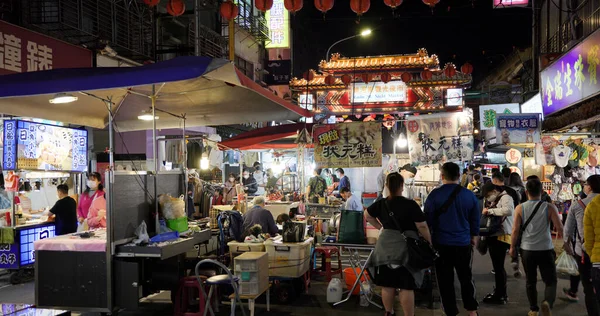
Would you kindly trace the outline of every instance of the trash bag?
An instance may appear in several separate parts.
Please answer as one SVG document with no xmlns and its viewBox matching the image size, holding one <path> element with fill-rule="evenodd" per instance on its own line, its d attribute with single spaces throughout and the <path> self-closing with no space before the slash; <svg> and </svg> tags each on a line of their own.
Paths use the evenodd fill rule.
<svg viewBox="0 0 600 316">
<path fill-rule="evenodd" d="M 565 252 L 562 252 L 556 261 L 556 268 L 557 272 L 562 273 L 569 274 L 567 275 L 577 276 L 579 275 L 578 266 L 577 262 L 574 257 L 570 255 Z"/>
<path fill-rule="evenodd" d="M 144 220 L 142 222 L 136 229 L 134 233 L 137 238 L 132 241 L 136 244 L 146 243 L 149 243 L 150 239 L 150 238 L 147 231 L 147 226 Z"/>
</svg>

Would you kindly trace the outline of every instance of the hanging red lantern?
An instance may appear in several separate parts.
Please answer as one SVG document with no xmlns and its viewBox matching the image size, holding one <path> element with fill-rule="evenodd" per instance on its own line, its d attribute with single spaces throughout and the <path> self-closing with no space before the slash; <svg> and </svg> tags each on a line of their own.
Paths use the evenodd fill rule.
<svg viewBox="0 0 600 316">
<path fill-rule="evenodd" d="M 433 7 L 441 1 L 439 0 L 422 0 L 424 4 L 425 4 L 432 8 L 433 11 Z"/>
<path fill-rule="evenodd" d="M 265 12 L 271 9 L 273 5 L 273 0 L 255 0 L 255 7 L 260 11 Z"/>
<path fill-rule="evenodd" d="M 402 72 L 401 78 L 404 83 L 407 83 L 411 81 L 413 77 L 411 73 L 405 72 L 403 74 Z"/>
<path fill-rule="evenodd" d="M 469 63 L 467 62 L 461 66 L 461 72 L 465 74 L 472 74 L 473 70 L 473 66 Z"/>
<path fill-rule="evenodd" d="M 344 75 L 342 75 L 341 80 L 344 84 L 346 86 L 348 86 L 352 81 L 352 77 L 350 75 L 346 74 Z"/>
<path fill-rule="evenodd" d="M 361 78 L 363 82 L 368 84 L 372 79 L 373 76 L 370 74 L 369 74 L 366 73 L 361 75 Z"/>
<path fill-rule="evenodd" d="M 171 16 L 175 16 L 175 17 L 183 15 L 185 12 L 186 7 L 185 6 L 185 2 L 182 0 L 168 0 L 167 6 L 167 11 Z"/>
<path fill-rule="evenodd" d="M 353 11 L 359 16 L 360 16 L 368 11 L 370 7 L 370 0 L 350 0 L 350 4 L 352 11 Z"/>
<path fill-rule="evenodd" d="M 384 2 L 385 4 L 393 9 L 394 9 L 402 4 L 403 0 L 384 0 Z"/>
<path fill-rule="evenodd" d="M 284 0 L 284 6 L 290 13 L 294 14 L 303 8 L 303 0 Z"/>
<path fill-rule="evenodd" d="M 303 78 L 309 82 L 313 80 L 315 74 L 313 70 L 310 70 L 308 71 L 303 74 Z"/>
<path fill-rule="evenodd" d="M 336 78 L 332 75 L 328 75 L 325 79 L 325 83 L 330 86 L 335 85 L 336 83 Z"/>
<path fill-rule="evenodd" d="M 228 21 L 234 19 L 238 16 L 239 12 L 239 8 L 232 1 L 228 0 L 224 2 L 223 2 L 220 7 L 220 13 L 223 18 Z"/>
<path fill-rule="evenodd" d="M 324 14 L 328 11 L 331 10 L 334 4 L 334 0 L 314 0 L 315 7 Z"/>
<path fill-rule="evenodd" d="M 446 77 L 451 78 L 455 76 L 456 74 L 456 67 L 452 64 L 447 64 L 444 69 L 444 75 L 445 73 Z"/>
<path fill-rule="evenodd" d="M 380 75 L 380 78 L 382 82 L 387 83 L 391 81 L 392 77 L 390 73 L 386 72 Z"/>
<path fill-rule="evenodd" d="M 426 69 L 421 72 L 421 79 L 424 80 L 429 80 L 431 79 L 433 74 L 430 70 Z"/>
<path fill-rule="evenodd" d="M 144 3 L 150 7 L 153 7 L 159 4 L 160 0 L 144 0 Z"/>
</svg>

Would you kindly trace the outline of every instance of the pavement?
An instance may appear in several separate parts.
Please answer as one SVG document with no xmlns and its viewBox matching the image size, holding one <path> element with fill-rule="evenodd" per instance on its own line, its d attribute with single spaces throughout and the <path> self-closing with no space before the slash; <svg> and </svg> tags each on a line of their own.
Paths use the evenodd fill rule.
<svg viewBox="0 0 600 316">
<path fill-rule="evenodd" d="M 323 315 L 339 316 L 344 315 L 383 315 L 382 311 L 375 307 L 360 307 L 358 297 L 338 307 L 333 307 L 326 302 L 326 283 L 315 281 L 311 287 L 308 295 L 304 294 L 298 296 L 289 305 L 277 305 L 271 300 L 271 311 L 267 313 L 264 299 L 258 301 L 256 307 L 256 315 L 284 316 L 303 315 L 308 316 Z M 508 283 L 509 295 L 509 303 L 502 306 L 492 306 L 481 304 L 480 315 L 484 316 L 527 315 L 528 309 L 528 303 L 525 291 L 525 280 L 509 277 Z M 23 303 L 34 304 L 34 282 L 12 286 L 7 284 L 7 277 L 0 275 L 0 302 Z M 477 294 L 479 301 L 493 289 L 494 277 L 491 273 L 491 262 L 488 256 L 480 256 L 477 252 L 474 259 L 474 278 L 477 289 Z M 133 312 L 120 312 L 119 315 L 162 315 L 172 315 L 173 308 L 169 301 L 169 292 L 158 294 L 143 302 L 139 311 Z M 583 302 L 583 293 L 580 287 L 580 301 L 576 303 L 568 302 L 562 299 L 562 288 L 568 286 L 568 278 L 560 277 L 558 287 L 557 299 L 552 315 L 582 316 L 587 314 Z M 416 310 L 415 316 L 434 316 L 443 315 L 441 310 L 431 310 L 421 307 Z M 540 279 L 538 283 L 539 296 L 541 300 L 544 287 Z M 229 307 L 224 305 L 218 315 L 228 315 Z M 397 315 L 403 315 L 397 303 Z M 507 271 L 509 271 L 509 261 L 507 260 Z M 238 308 L 236 315 L 242 315 Z M 83 316 L 91 316 L 95 314 L 87 314 Z M 459 300 L 458 306 L 463 305 Z M 462 315 L 468 315 L 464 311 Z"/>
</svg>

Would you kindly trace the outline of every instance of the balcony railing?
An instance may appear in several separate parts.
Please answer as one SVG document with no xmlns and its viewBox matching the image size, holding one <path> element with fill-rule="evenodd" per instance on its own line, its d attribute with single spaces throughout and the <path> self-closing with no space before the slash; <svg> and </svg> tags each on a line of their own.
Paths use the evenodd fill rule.
<svg viewBox="0 0 600 316">
<path fill-rule="evenodd" d="M 541 53 L 561 53 L 569 50 L 572 46 L 572 44 L 588 36 L 600 27 L 600 7 L 593 1 L 588 1 L 578 12 L 578 14 L 581 19 L 576 21 L 574 25 L 567 21 L 561 25 L 554 35 L 549 38 L 543 43 L 541 43 Z"/>
<path fill-rule="evenodd" d="M 262 16 L 255 16 L 249 15 L 245 16 L 241 14 L 235 18 L 235 23 L 241 28 L 245 30 L 249 33 L 258 41 L 269 41 L 269 31 L 266 19 Z"/>
<path fill-rule="evenodd" d="M 227 39 L 222 36 L 218 33 L 207 27 L 201 24 L 200 26 L 199 43 L 199 50 L 200 56 L 206 56 L 214 58 L 222 58 L 226 57 L 228 46 Z M 188 33 L 188 42 L 190 46 L 195 47 L 196 33 L 195 23 L 193 22 L 189 24 Z M 192 50 L 192 55 L 194 54 L 194 50 Z"/>
</svg>

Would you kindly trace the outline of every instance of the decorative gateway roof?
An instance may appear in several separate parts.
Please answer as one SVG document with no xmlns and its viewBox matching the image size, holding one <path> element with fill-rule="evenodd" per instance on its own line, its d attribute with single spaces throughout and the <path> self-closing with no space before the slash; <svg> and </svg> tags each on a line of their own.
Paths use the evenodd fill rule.
<svg viewBox="0 0 600 316">
<path fill-rule="evenodd" d="M 424 81 L 419 74 L 413 73 L 413 79 L 405 84 L 409 87 L 435 87 L 435 86 L 447 88 L 458 87 L 465 87 L 470 85 L 472 80 L 471 75 L 469 75 L 457 72 L 455 76 L 451 78 L 447 77 L 441 70 L 432 71 L 432 78 Z M 321 90 L 329 90 L 348 89 L 339 77 L 335 77 L 335 84 L 330 85 L 325 82 L 325 78 L 329 75 L 325 74 L 315 74 L 314 78 L 309 83 L 306 79 L 300 78 L 294 78 L 291 80 L 289 85 L 291 90 L 298 91 L 304 91 L 308 90 L 312 91 Z M 400 81 L 401 73 L 392 73 L 391 81 Z M 381 81 L 380 75 L 374 75 L 372 82 Z M 352 82 L 362 82 L 360 76 L 355 76 Z"/>
<path fill-rule="evenodd" d="M 319 71 L 326 73 L 343 73 L 356 72 L 406 70 L 415 69 L 435 69 L 439 67 L 439 60 L 436 54 L 429 56 L 426 49 L 420 48 L 416 54 L 400 55 L 394 55 L 367 57 L 342 57 L 337 53 L 333 54 L 329 61 L 321 61 L 319 65 Z"/>
</svg>

